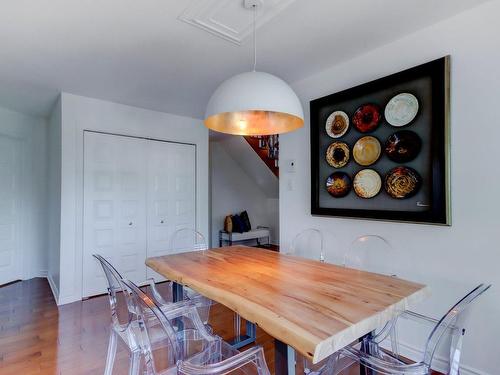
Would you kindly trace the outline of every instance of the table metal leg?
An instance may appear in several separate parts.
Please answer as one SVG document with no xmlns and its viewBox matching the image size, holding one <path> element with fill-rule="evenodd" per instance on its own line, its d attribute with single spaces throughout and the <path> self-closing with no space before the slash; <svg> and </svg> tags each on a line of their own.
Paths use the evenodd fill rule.
<svg viewBox="0 0 500 375">
<path fill-rule="evenodd" d="M 246 335 L 237 335 L 230 343 L 236 350 L 247 345 L 254 343 L 256 339 L 256 324 L 246 321 Z M 183 289 L 183 285 L 175 282 L 174 281 L 172 286 L 173 290 L 173 303 L 178 302 L 184 300 Z M 234 318 L 240 320 L 239 315 Z"/>
<path fill-rule="evenodd" d="M 361 351 L 366 352 L 364 353 L 370 354 L 370 350 L 368 341 L 373 337 L 373 333 L 369 333 L 361 338 L 360 337 L 361 347 Z M 373 371 L 370 369 L 360 364 L 360 375 L 372 375 Z"/>
<path fill-rule="evenodd" d="M 175 282 L 174 281 L 172 286 L 173 292 L 173 303 L 181 301 L 184 299 L 183 292 L 183 288 L 182 284 L 179 284 Z"/>
<path fill-rule="evenodd" d="M 275 375 L 295 375 L 296 361 L 295 354 L 295 350 L 291 347 L 277 339 L 274 339 L 275 351 Z"/>
<path fill-rule="evenodd" d="M 182 284 L 179 284 L 175 282 L 172 282 L 172 290 L 173 294 L 172 299 L 173 297 L 173 303 L 181 301 L 184 299 L 183 286 Z M 173 322 L 179 331 L 183 330 L 183 323 L 181 319 L 180 318 L 176 318 Z"/>
<path fill-rule="evenodd" d="M 287 344 L 288 358 L 288 375 L 295 375 L 296 365 L 296 354 L 294 349 L 288 345 Z"/>
<path fill-rule="evenodd" d="M 230 344 L 233 348 L 238 349 L 245 346 L 255 342 L 256 338 L 256 324 L 246 321 L 246 334 L 241 336 L 240 331 L 241 317 L 236 313 L 234 314 L 235 324 L 234 322 L 236 336 L 233 340 L 229 341 Z"/>
<path fill-rule="evenodd" d="M 277 339 L 274 339 L 275 353 L 275 375 L 288 375 L 289 366 L 288 361 L 288 346 L 284 343 Z"/>
</svg>

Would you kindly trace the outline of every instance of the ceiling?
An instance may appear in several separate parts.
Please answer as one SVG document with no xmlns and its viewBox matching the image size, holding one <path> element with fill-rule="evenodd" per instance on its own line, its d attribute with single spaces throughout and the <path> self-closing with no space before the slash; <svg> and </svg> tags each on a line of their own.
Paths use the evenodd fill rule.
<svg viewBox="0 0 500 375">
<path fill-rule="evenodd" d="M 178 19 L 180 15 L 197 8 L 193 1 L 203 4 L 203 0 L 79 0 L 17 0 L 3 2 L 0 17 L 0 105 L 31 114 L 47 116 L 59 91 L 63 91 L 161 111 L 201 118 L 210 95 L 220 82 L 234 74 L 251 69 L 252 59 L 251 38 L 242 38 L 241 45 L 223 39 Z M 348 59 L 486 1 L 485 0 L 282 0 L 286 3 L 261 23 L 258 32 L 258 69 L 275 74 L 290 82 L 294 82 L 334 64 Z M 247 13 L 234 13 L 237 21 Z M 232 15 L 225 12 L 224 19 L 231 20 Z M 247 24 L 253 15 L 248 12 Z M 281 1 L 267 0 L 277 4 Z"/>
</svg>

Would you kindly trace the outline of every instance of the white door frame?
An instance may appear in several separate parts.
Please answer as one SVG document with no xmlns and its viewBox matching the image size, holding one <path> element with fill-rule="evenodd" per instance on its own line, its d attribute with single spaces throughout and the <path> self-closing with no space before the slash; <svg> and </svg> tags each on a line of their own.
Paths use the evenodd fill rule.
<svg viewBox="0 0 500 375">
<path fill-rule="evenodd" d="M 14 278 L 7 280 L 3 284 L 25 279 L 29 277 L 29 272 L 32 262 L 31 257 L 26 256 L 24 236 L 21 236 L 21 232 L 23 228 L 27 228 L 27 219 L 25 209 L 25 188 L 27 185 L 24 163 L 24 156 L 23 151 L 25 148 L 25 139 L 2 133 L 0 133 L 0 138 L 4 138 L 12 141 L 15 145 L 14 175 L 17 192 L 15 199 L 15 227 L 14 240 L 16 245 L 14 250 L 15 258 L 14 260 L 15 274 Z"/>
</svg>

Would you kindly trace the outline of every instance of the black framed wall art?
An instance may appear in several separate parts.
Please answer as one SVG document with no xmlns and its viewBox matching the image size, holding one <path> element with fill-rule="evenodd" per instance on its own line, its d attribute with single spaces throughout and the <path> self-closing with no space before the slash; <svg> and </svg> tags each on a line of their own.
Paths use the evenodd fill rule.
<svg viewBox="0 0 500 375">
<path fill-rule="evenodd" d="M 449 148 L 449 56 L 377 80 L 314 100 L 310 102 L 311 166 L 311 210 L 313 215 L 320 215 L 433 224 L 450 225 Z"/>
</svg>

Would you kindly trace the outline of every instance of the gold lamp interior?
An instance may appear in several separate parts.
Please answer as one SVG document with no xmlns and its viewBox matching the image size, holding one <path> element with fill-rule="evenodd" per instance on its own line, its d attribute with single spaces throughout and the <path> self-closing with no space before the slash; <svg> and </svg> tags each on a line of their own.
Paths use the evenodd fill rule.
<svg viewBox="0 0 500 375">
<path fill-rule="evenodd" d="M 297 116 L 286 113 L 278 112 L 255 110 L 232 112 L 227 112 L 213 115 L 205 119 L 204 123 L 210 129 L 219 132 L 236 135 L 266 135 L 279 134 L 293 131 L 303 126 L 304 120 Z"/>
</svg>

